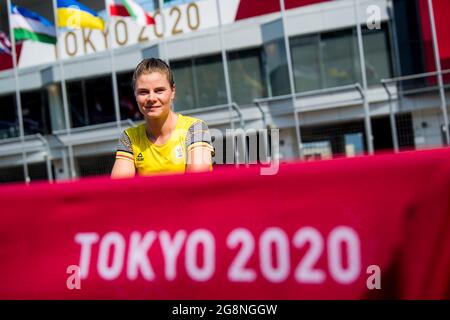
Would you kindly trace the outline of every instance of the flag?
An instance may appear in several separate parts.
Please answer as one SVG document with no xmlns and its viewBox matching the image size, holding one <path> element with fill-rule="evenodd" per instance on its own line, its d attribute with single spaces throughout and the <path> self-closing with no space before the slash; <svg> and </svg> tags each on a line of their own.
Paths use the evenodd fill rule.
<svg viewBox="0 0 450 320">
<path fill-rule="evenodd" d="M 9 40 L 7 35 L 4 32 L 0 31 L 0 54 L 11 54 L 11 44 Z"/>
<path fill-rule="evenodd" d="M 138 4 L 135 1 L 131 0 L 121 0 L 122 3 L 128 12 L 129 14 L 138 24 L 146 26 L 146 25 L 150 25 L 155 23 L 153 18 L 145 12 L 145 10 Z"/>
<path fill-rule="evenodd" d="M 119 4 L 114 0 L 107 0 L 106 3 L 107 5 L 108 15 L 114 17 L 130 17 L 130 16 L 126 8 L 121 3 Z"/>
<path fill-rule="evenodd" d="M 57 0 L 57 18 L 59 27 L 64 27 L 78 29 L 78 28 L 97 29 L 104 30 L 104 21 L 100 18 L 96 12 L 82 4 L 74 0 Z"/>
<path fill-rule="evenodd" d="M 29 40 L 53 44 L 56 43 L 56 32 L 53 24 L 52 24 L 43 17 L 30 10 L 13 5 L 11 5 L 11 10 L 10 21 L 13 32 L 14 39 L 17 41 L 25 40 Z"/>
</svg>

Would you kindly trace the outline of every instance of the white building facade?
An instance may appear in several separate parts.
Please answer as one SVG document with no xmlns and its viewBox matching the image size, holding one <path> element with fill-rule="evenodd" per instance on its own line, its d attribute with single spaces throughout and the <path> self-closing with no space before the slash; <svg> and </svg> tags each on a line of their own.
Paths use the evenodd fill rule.
<svg viewBox="0 0 450 320">
<path fill-rule="evenodd" d="M 416 149 L 448 145 L 446 122 L 447 102 L 446 85 L 449 81 L 445 67 L 450 67 L 450 55 L 445 43 L 440 50 L 441 73 L 437 70 L 430 41 L 432 30 L 425 1 L 351 0 L 220 0 L 200 0 L 169 3 L 161 10 L 150 11 L 156 23 L 145 28 L 128 18 L 113 19 L 104 30 L 61 30 L 58 39 L 61 63 L 56 58 L 56 46 L 28 41 L 18 45 L 19 81 L 25 137 L 20 137 L 15 98 L 16 87 L 10 57 L 0 54 L 0 182 L 21 181 L 58 180 L 84 176 L 109 174 L 113 164 L 116 142 L 122 130 L 141 121 L 131 87 L 132 72 L 142 58 L 159 57 L 169 62 L 173 70 L 177 91 L 175 111 L 204 119 L 215 134 L 216 155 L 214 161 L 218 165 L 249 161 L 248 157 L 238 158 L 248 152 L 251 132 L 279 129 L 279 154 L 271 154 L 270 143 L 262 144 L 266 154 L 286 161 L 372 154 L 380 151 Z M 52 21 L 53 17 L 51 2 L 16 1 L 18 5 L 34 10 Z M 438 44 L 447 38 L 443 32 L 446 23 L 437 9 L 446 10 L 449 4 L 434 5 Z M 243 129 L 232 151 L 222 147 L 227 139 L 236 140 L 234 135 L 226 135 L 227 129 Z M 86 5 L 104 14 L 104 1 L 79 1 Z M 65 112 L 62 79 L 67 89 L 67 116 Z M 9 28 L 2 15 L 1 31 Z M 117 92 L 114 87 L 113 75 L 117 81 Z M 265 136 L 263 141 L 270 142 L 271 136 Z"/>
</svg>

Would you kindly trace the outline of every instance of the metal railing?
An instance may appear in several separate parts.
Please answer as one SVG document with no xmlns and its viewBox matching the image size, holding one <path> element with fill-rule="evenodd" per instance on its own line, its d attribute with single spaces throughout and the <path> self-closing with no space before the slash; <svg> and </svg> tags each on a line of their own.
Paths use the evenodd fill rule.
<svg viewBox="0 0 450 320">
<path fill-rule="evenodd" d="M 431 88 L 425 85 L 424 88 L 408 90 L 403 90 L 401 83 L 405 81 L 415 80 L 420 79 L 425 79 L 431 77 L 436 77 L 445 75 L 450 73 L 450 69 L 446 69 L 441 71 L 429 72 L 418 74 L 404 76 L 386 79 L 383 79 L 380 81 L 382 85 L 388 96 L 389 106 L 390 119 L 392 130 L 392 136 L 394 148 L 395 153 L 399 151 L 399 142 L 397 128 L 395 120 L 395 116 L 393 108 L 394 95 L 389 88 L 389 84 L 393 84 L 397 87 L 396 98 L 397 100 L 401 99 L 403 95 L 408 94 L 422 93 L 431 91 L 436 89 L 435 87 Z M 441 105 L 441 111 L 443 116 L 444 122 L 444 127 L 446 139 L 445 144 L 450 144 L 448 131 L 449 129 L 448 113 L 446 105 Z M 444 84 L 442 89 L 446 89 Z M 439 85 L 437 89 L 441 89 Z"/>
<path fill-rule="evenodd" d="M 313 96 L 317 96 L 336 93 L 340 93 L 353 90 L 357 91 L 361 97 L 360 103 L 363 107 L 363 102 L 366 98 L 362 86 L 358 82 L 353 84 L 337 87 L 328 88 L 320 89 L 297 93 L 293 95 L 289 94 L 266 98 L 254 99 L 253 102 L 258 109 L 262 115 L 262 120 L 266 128 L 269 124 L 267 119 L 266 110 L 265 112 L 260 104 L 267 103 L 269 104 L 274 102 L 288 100 L 293 98 L 296 99 Z M 305 107 L 299 107 L 294 104 L 293 107 L 294 116 L 296 114 L 308 111 L 303 108 Z M 302 158 L 303 150 L 303 144 L 300 138 L 298 142 L 300 146 L 300 158 Z M 372 139 L 370 132 L 369 133 L 366 125 L 365 127 L 366 135 L 368 139 Z M 300 127 L 295 126 L 297 137 L 300 137 Z M 367 113 L 364 109 L 365 116 L 370 122 L 370 113 Z M 328 105 L 327 108 L 331 108 L 331 105 Z"/>
<path fill-rule="evenodd" d="M 450 69 L 445 69 L 447 70 L 443 70 L 440 72 L 434 71 L 436 72 L 429 72 L 404 76 L 386 79 L 381 79 L 380 83 L 390 83 L 403 81 L 419 79 L 425 78 L 433 76 L 438 76 L 439 74 L 443 75 L 448 74 L 450 74 Z"/>
<path fill-rule="evenodd" d="M 59 141 L 63 148 L 62 152 L 62 156 L 63 164 L 65 171 L 68 172 L 67 165 L 67 156 L 70 164 L 70 162 L 74 163 L 74 156 L 73 153 L 67 152 L 64 150 L 76 145 L 80 144 L 71 142 L 73 141 L 65 142 L 61 137 L 68 135 L 70 131 L 70 136 L 72 137 L 77 134 L 100 130 L 105 129 L 115 129 L 119 130 L 125 126 L 134 126 L 137 124 L 130 119 L 126 119 L 119 122 L 116 121 L 86 126 L 68 129 L 64 129 L 58 130 L 53 131 L 53 136 Z M 77 174 L 73 174 L 73 178 L 75 178 Z M 70 159 L 71 155 L 73 158 Z"/>
<path fill-rule="evenodd" d="M 357 89 L 361 94 L 362 90 L 361 84 L 357 83 L 336 87 L 312 90 L 303 92 L 296 93 L 294 96 L 296 98 L 310 96 L 325 94 L 338 92 L 347 91 L 351 89 Z M 278 101 L 286 100 L 292 97 L 291 93 L 286 95 L 283 95 L 271 97 L 255 99 L 252 101 L 255 103 L 260 103 Z"/>
<path fill-rule="evenodd" d="M 19 145 L 22 141 L 21 137 L 11 137 L 13 138 L 8 138 L 0 140 L 0 145 L 15 144 Z M 38 133 L 39 134 L 25 135 L 23 139 L 25 143 L 35 140 L 39 140 L 43 142 L 42 138 L 44 137 L 42 135 Z M 17 151 L 17 154 L 22 152 L 22 148 L 23 147 L 19 146 L 16 151 Z M 16 152 L 10 153 L 12 152 L 8 152 L 8 156 L 10 154 L 16 154 Z M 0 156 L 4 155 L 6 154 L 4 154 L 0 152 Z M 43 146 L 45 146 L 45 143 L 43 143 Z M 39 150 L 39 147 L 36 149 Z"/>
<path fill-rule="evenodd" d="M 46 151 L 46 155 L 45 157 L 47 173 L 48 180 L 51 184 L 52 183 L 54 179 L 52 170 L 51 161 L 51 153 L 50 146 L 47 139 L 45 137 L 38 133 L 36 136 L 44 143 Z"/>
<path fill-rule="evenodd" d="M 215 111 L 228 108 L 232 108 L 236 113 L 239 119 L 240 125 L 242 129 L 245 129 L 245 120 L 244 120 L 242 112 L 238 104 L 234 102 L 230 103 L 232 104 L 224 104 L 212 106 L 193 109 L 182 110 L 180 111 L 184 114 L 189 115 L 206 112 L 211 111 Z M 233 119 L 230 114 L 229 121 L 231 126 L 233 126 Z"/>
<path fill-rule="evenodd" d="M 4 139 L 0 140 L 0 145 L 12 145 L 17 144 L 19 147 L 13 149 L 6 152 L 0 152 L 0 156 L 6 156 L 23 153 L 26 158 L 27 153 L 35 152 L 39 152 L 41 151 L 45 153 L 45 158 L 47 173 L 47 175 L 49 182 L 53 182 L 53 174 L 51 164 L 51 151 L 50 146 L 47 140 L 42 134 L 38 133 L 36 134 L 23 136 L 23 140 L 21 137 L 16 137 Z M 25 148 L 24 143 L 27 143 L 38 140 L 42 142 L 42 146 L 36 146 L 32 149 L 27 151 L 23 148 Z M 29 177 L 25 177 L 25 181 L 29 182 Z M 30 164 L 26 163 L 27 167 Z"/>
<path fill-rule="evenodd" d="M 119 122 L 115 121 L 114 122 L 110 122 L 92 125 L 73 128 L 70 129 L 70 133 L 73 134 L 104 129 L 113 128 L 115 127 L 119 129 L 118 123 Z M 67 134 L 69 130 L 67 129 L 60 129 L 58 130 L 54 130 L 52 133 L 59 136 Z M 120 122 L 121 126 L 124 125 L 135 126 L 135 121 L 134 123 L 131 119 L 127 119 L 125 120 L 121 120 Z"/>
</svg>

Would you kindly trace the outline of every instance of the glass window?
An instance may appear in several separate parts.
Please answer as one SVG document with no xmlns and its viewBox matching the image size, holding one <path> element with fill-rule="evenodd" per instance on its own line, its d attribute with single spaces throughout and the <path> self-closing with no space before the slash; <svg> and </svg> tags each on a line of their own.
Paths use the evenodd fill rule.
<svg viewBox="0 0 450 320">
<path fill-rule="evenodd" d="M 67 83 L 67 91 L 71 114 L 72 126 L 77 127 L 97 124 L 101 123 L 112 122 L 116 120 L 114 106 L 112 83 L 111 75 L 97 78 Z"/>
<path fill-rule="evenodd" d="M 330 141 L 317 141 L 313 142 L 305 142 L 303 146 L 303 151 L 305 160 L 313 160 L 328 159 L 332 157 L 332 150 Z"/>
<path fill-rule="evenodd" d="M 268 92 L 269 96 L 275 96 L 289 94 L 290 92 L 289 77 L 285 47 L 283 39 L 279 39 L 268 43 L 264 45 L 264 64 L 266 68 L 265 72 L 268 78 Z"/>
<path fill-rule="evenodd" d="M 119 100 L 121 119 L 123 120 L 130 119 L 134 121 L 142 120 L 143 117 L 138 108 L 134 94 L 132 84 L 132 80 L 133 72 L 129 72 L 125 73 L 119 74 L 117 76 L 119 96 Z"/>
<path fill-rule="evenodd" d="M 88 117 L 87 108 L 85 101 L 83 101 L 84 94 L 83 93 L 83 85 L 82 81 L 75 81 L 73 82 L 69 82 L 66 84 L 68 100 L 69 105 L 72 124 L 72 127 L 79 127 L 89 125 L 89 121 Z"/>
<path fill-rule="evenodd" d="M 116 120 L 114 106 L 112 83 L 111 76 L 106 76 L 93 79 L 85 80 L 85 85 L 86 99 L 88 108 L 89 120 L 90 124 L 97 124 L 101 123 L 112 122 Z"/>
<path fill-rule="evenodd" d="M 197 90 L 197 104 L 196 108 L 223 104 L 227 103 L 224 73 L 223 70 L 222 60 L 220 55 L 214 55 L 216 56 L 211 56 L 194 59 L 194 78 L 196 82 Z"/>
<path fill-rule="evenodd" d="M 171 62 L 171 67 L 173 71 L 176 87 L 175 110 L 179 111 L 217 105 L 226 104 L 227 100 L 224 75 L 221 55 L 210 56 L 185 60 Z"/>
<path fill-rule="evenodd" d="M 24 130 L 24 134 L 27 135 L 40 133 L 41 134 L 48 134 L 50 131 L 50 123 L 48 109 L 47 110 L 48 100 L 46 92 L 42 90 L 21 92 L 21 102 Z M 15 95 L 8 95 L 6 96 L 0 97 L 0 139 L 15 137 L 19 136 L 19 128 L 16 107 L 16 99 Z"/>
<path fill-rule="evenodd" d="M 21 95 L 22 112 L 23 118 L 24 130 L 25 134 L 37 134 L 35 133 L 46 134 L 50 132 L 49 124 L 49 115 L 47 109 L 47 92 L 40 90 L 35 90 L 37 91 L 22 92 Z"/>
<path fill-rule="evenodd" d="M 290 41 L 296 92 L 341 86 L 358 82 L 362 83 L 356 28 L 334 32 L 324 33 L 320 35 L 313 35 L 294 37 Z M 388 78 L 392 76 L 392 71 L 390 51 L 387 29 L 383 28 L 380 30 L 373 30 L 363 29 L 363 36 L 368 84 L 373 85 L 379 84 L 382 78 Z"/>
<path fill-rule="evenodd" d="M 192 63 L 192 59 L 180 61 L 171 62 L 171 67 L 173 72 L 174 80 L 176 87 L 176 95 L 174 103 L 175 110 L 184 110 L 196 108 L 197 105 L 195 91 L 195 83 L 193 75 Z"/>
<path fill-rule="evenodd" d="M 317 35 L 295 38 L 290 41 L 291 51 L 296 92 L 315 90 L 323 87 L 320 66 L 320 57 L 319 36 Z"/>
<path fill-rule="evenodd" d="M 388 38 L 386 28 L 379 30 L 369 30 L 367 29 L 363 30 L 364 51 L 365 55 L 367 80 L 369 85 L 373 85 L 380 84 L 380 80 L 384 78 L 390 78 L 392 73 L 391 72 L 390 49 L 388 43 Z"/>
<path fill-rule="evenodd" d="M 364 152 L 364 147 L 363 134 L 361 133 L 351 133 L 349 134 L 345 134 L 344 136 L 345 150 L 345 154 L 348 156 L 352 156 L 358 154 L 360 154 Z"/>
<path fill-rule="evenodd" d="M 262 71 L 261 52 L 257 49 L 253 50 L 249 50 L 228 53 L 230 81 L 233 101 L 239 104 L 251 104 L 254 99 L 266 96 L 266 89 L 265 82 Z"/>
<path fill-rule="evenodd" d="M 0 139 L 10 138 L 11 137 L 15 137 L 19 135 L 19 131 L 16 113 L 15 99 L 15 95 L 9 95 L 5 96 L 1 96 L 0 99 Z"/>
<path fill-rule="evenodd" d="M 325 87 L 336 87 L 351 84 L 356 82 L 356 63 L 357 55 L 355 52 L 356 44 L 355 46 L 356 40 L 352 30 L 346 30 L 342 31 L 334 32 L 323 34 L 321 36 L 322 44 L 321 42 L 323 60 L 323 64 L 325 76 Z"/>
</svg>

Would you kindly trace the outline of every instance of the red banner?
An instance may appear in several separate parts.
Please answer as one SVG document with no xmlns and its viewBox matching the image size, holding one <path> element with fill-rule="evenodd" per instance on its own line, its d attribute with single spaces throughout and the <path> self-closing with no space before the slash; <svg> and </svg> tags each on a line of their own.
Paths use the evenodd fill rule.
<svg viewBox="0 0 450 320">
<path fill-rule="evenodd" d="M 432 0 L 434 17 L 435 19 L 436 35 L 439 49 L 439 54 L 442 70 L 450 69 L 450 44 L 447 33 L 450 27 L 450 22 L 447 14 L 450 9 L 450 2 L 446 0 Z M 418 3 L 420 11 L 420 21 L 421 25 L 425 59 L 425 67 L 427 72 L 432 72 L 436 71 L 431 25 L 429 9 L 427 0 L 420 0 Z M 432 83 L 437 83 L 433 77 L 428 80 Z"/>
<path fill-rule="evenodd" d="M 257 0 L 240 0 L 238 9 L 236 15 L 235 19 L 236 21 L 263 15 L 272 13 L 277 12 L 281 10 L 279 0 L 267 0 L 263 1 Z M 325 2 L 331 0 L 285 0 L 285 10 L 293 9 L 304 6 Z"/>
<path fill-rule="evenodd" d="M 281 165 L 276 175 L 260 175 L 260 168 L 216 170 L 212 173 L 154 177 L 112 181 L 107 178 L 88 179 L 69 183 L 1 187 L 0 194 L 2 209 L 0 221 L 0 299 L 337 299 L 394 298 L 450 298 L 450 149 L 437 150 L 388 155 Z"/>
</svg>

